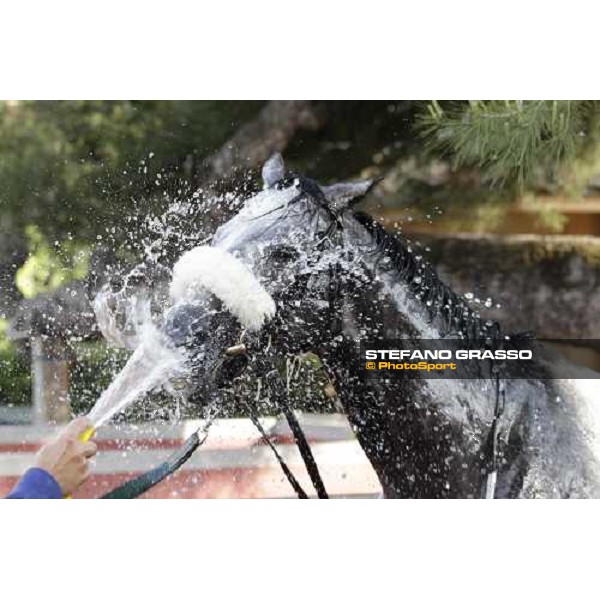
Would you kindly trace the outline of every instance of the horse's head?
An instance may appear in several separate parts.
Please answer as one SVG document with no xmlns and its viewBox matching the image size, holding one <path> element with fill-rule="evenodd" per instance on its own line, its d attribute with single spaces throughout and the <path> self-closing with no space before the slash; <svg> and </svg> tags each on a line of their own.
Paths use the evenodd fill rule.
<svg viewBox="0 0 600 600">
<path fill-rule="evenodd" d="M 341 242 L 346 210 L 375 184 L 373 180 L 322 186 L 305 177 L 285 173 L 281 155 L 274 155 L 263 167 L 264 189 L 247 200 L 239 213 L 217 230 L 210 246 L 197 247 L 183 255 L 175 265 L 171 287 L 172 307 L 166 314 L 164 330 L 173 343 L 189 349 L 198 381 L 219 383 L 224 377 L 234 376 L 243 365 L 242 357 L 223 359 L 229 348 L 237 346 L 242 338 L 277 344 L 279 348 L 292 353 L 315 348 L 335 335 L 331 325 L 333 287 L 342 270 L 351 269 L 353 258 L 345 252 Z"/>
</svg>

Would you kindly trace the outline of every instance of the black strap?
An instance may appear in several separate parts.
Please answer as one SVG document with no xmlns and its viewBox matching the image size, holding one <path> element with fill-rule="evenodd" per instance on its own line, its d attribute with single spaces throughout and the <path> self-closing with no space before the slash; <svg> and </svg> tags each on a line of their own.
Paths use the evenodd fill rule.
<svg viewBox="0 0 600 600">
<path fill-rule="evenodd" d="M 496 395 L 494 417 L 491 430 L 492 439 L 490 467 L 492 471 L 496 471 L 498 466 L 498 430 L 499 422 L 504 410 L 505 402 L 505 392 L 503 388 L 501 388 L 499 374 L 496 372 Z"/>
<path fill-rule="evenodd" d="M 329 499 L 328 495 L 309 444 L 293 411 L 286 400 L 286 391 L 279 375 L 276 371 L 271 371 L 266 377 L 273 397 L 286 419 L 291 430 L 314 488 L 319 498 L 324 499 Z"/>
<path fill-rule="evenodd" d="M 273 452 L 277 459 L 284 474 L 300 499 L 308 499 L 308 496 L 295 477 L 279 453 L 277 449 L 270 439 L 262 426 L 251 405 L 248 403 L 249 412 L 251 420 Z"/>
<path fill-rule="evenodd" d="M 486 468 L 486 479 L 483 486 L 483 497 L 487 497 L 487 493 L 488 479 L 498 471 L 498 458 L 499 454 L 498 449 L 499 427 L 499 423 L 505 408 L 505 392 L 500 383 L 500 376 L 498 371 L 495 372 L 495 407 L 493 420 L 490 429 L 486 446 L 488 454 Z"/>
</svg>

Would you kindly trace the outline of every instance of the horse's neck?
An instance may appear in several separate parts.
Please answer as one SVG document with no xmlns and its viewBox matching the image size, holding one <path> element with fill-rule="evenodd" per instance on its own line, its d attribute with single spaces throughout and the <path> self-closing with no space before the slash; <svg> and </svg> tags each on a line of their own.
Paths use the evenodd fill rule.
<svg viewBox="0 0 600 600">
<path fill-rule="evenodd" d="M 334 358 L 341 376 L 340 398 L 354 426 L 361 444 L 378 474 L 388 496 L 413 497 L 478 497 L 482 495 L 492 456 L 490 445 L 498 390 L 496 380 L 475 378 L 458 380 L 405 379 L 393 374 L 388 380 L 378 379 L 362 380 L 355 375 L 362 367 L 358 347 Z M 577 486 L 584 476 L 574 476 L 575 485 L 558 475 L 549 476 L 547 472 L 565 461 L 559 454 L 567 454 L 574 460 L 588 451 L 580 445 L 572 414 L 560 414 L 555 398 L 549 396 L 548 382 L 533 380 L 505 380 L 499 383 L 506 388 L 506 403 L 498 428 L 499 468 L 497 497 L 567 495 L 571 485 L 579 493 Z M 389 284 L 381 273 L 378 289 L 364 288 L 361 293 L 349 292 L 345 308 L 344 332 L 349 340 L 398 339 L 398 347 L 402 347 L 402 338 L 441 338 L 441 332 L 434 320 L 428 319 L 426 308 L 401 283 Z M 569 442 L 567 446 L 553 437 L 558 429 Z M 577 452 L 566 452 L 575 447 Z"/>
<path fill-rule="evenodd" d="M 329 367 L 333 372 L 340 399 L 360 443 L 378 475 L 387 496 L 443 496 L 449 475 L 444 464 L 447 429 L 443 425 L 444 419 L 429 408 L 430 400 L 427 382 L 394 378 L 387 380 L 365 380 L 359 371 L 364 368 L 356 342 L 361 339 L 374 339 L 373 335 L 387 336 L 395 326 L 391 323 L 399 316 L 385 303 L 375 301 L 366 289 L 364 295 L 353 292 L 344 304 L 343 331 L 344 343 L 331 345 L 325 355 Z M 456 495 L 476 495 L 475 489 L 480 485 L 478 480 Z M 452 434 L 462 439 L 462 432 L 456 427 Z M 380 328 L 385 319 L 390 322 L 388 327 Z M 441 477 L 430 477 L 433 472 L 441 473 Z"/>
<path fill-rule="evenodd" d="M 462 380 L 451 381 L 404 379 L 397 375 L 387 379 L 360 379 L 359 370 L 364 368 L 356 344 L 357 340 L 397 339 L 400 347 L 404 338 L 417 339 L 440 338 L 442 333 L 435 319 L 431 319 L 426 306 L 412 294 L 410 288 L 384 269 L 377 271 L 372 284 L 354 282 L 344 291 L 343 314 L 343 332 L 348 344 L 344 353 L 337 348 L 329 356 L 340 382 L 340 398 L 356 431 L 359 440 L 379 476 L 387 495 L 413 497 L 480 497 L 485 480 L 486 444 L 494 414 L 495 386 L 494 381 Z"/>
<path fill-rule="evenodd" d="M 497 389 L 494 380 L 405 380 L 398 378 L 365 381 L 356 376 L 361 367 L 358 351 L 354 346 L 345 359 L 338 352 L 332 357 L 342 375 L 340 395 L 363 447 L 379 476 L 387 495 L 413 497 L 480 497 L 485 481 Z M 347 242 L 366 249 L 361 258 L 365 267 L 356 289 L 348 289 L 344 311 L 344 331 L 348 340 L 367 339 L 440 338 L 455 334 L 472 339 L 499 335 L 499 325 L 481 319 L 429 269 L 419 267 L 415 258 L 402 243 L 393 240 L 376 225 L 348 220 L 345 232 Z M 546 382 L 532 380 L 521 382 L 509 382 L 505 411 L 501 418 L 499 444 L 502 457 L 497 489 L 500 496 L 589 494 L 589 485 L 600 486 L 585 470 L 593 470 L 587 457 L 590 452 L 582 440 L 576 405 L 566 412 L 550 393 Z M 559 468 L 563 454 L 580 467 Z"/>
</svg>

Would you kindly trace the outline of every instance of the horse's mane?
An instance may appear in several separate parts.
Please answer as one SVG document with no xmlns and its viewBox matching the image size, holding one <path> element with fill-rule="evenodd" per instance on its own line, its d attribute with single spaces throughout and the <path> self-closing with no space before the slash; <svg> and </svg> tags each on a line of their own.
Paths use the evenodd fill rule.
<svg viewBox="0 0 600 600">
<path fill-rule="evenodd" d="M 497 322 L 480 318 L 462 297 L 457 294 L 440 279 L 436 271 L 427 262 L 418 259 L 416 254 L 410 251 L 399 237 L 389 233 L 370 216 L 364 213 L 354 213 L 355 218 L 371 235 L 377 250 L 384 256 L 390 258 L 392 265 L 407 284 L 411 292 L 423 305 L 431 320 L 441 319 L 441 336 L 458 335 L 466 339 L 497 338 L 501 335 L 500 326 Z"/>
</svg>

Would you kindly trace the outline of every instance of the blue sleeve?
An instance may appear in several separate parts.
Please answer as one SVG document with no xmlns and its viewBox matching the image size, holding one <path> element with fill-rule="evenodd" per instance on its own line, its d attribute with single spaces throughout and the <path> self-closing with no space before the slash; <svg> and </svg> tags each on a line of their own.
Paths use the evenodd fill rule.
<svg viewBox="0 0 600 600">
<path fill-rule="evenodd" d="M 59 485 L 53 477 L 45 470 L 38 468 L 29 468 L 21 478 L 13 489 L 6 498 L 9 499 L 61 499 L 63 495 Z"/>
</svg>

